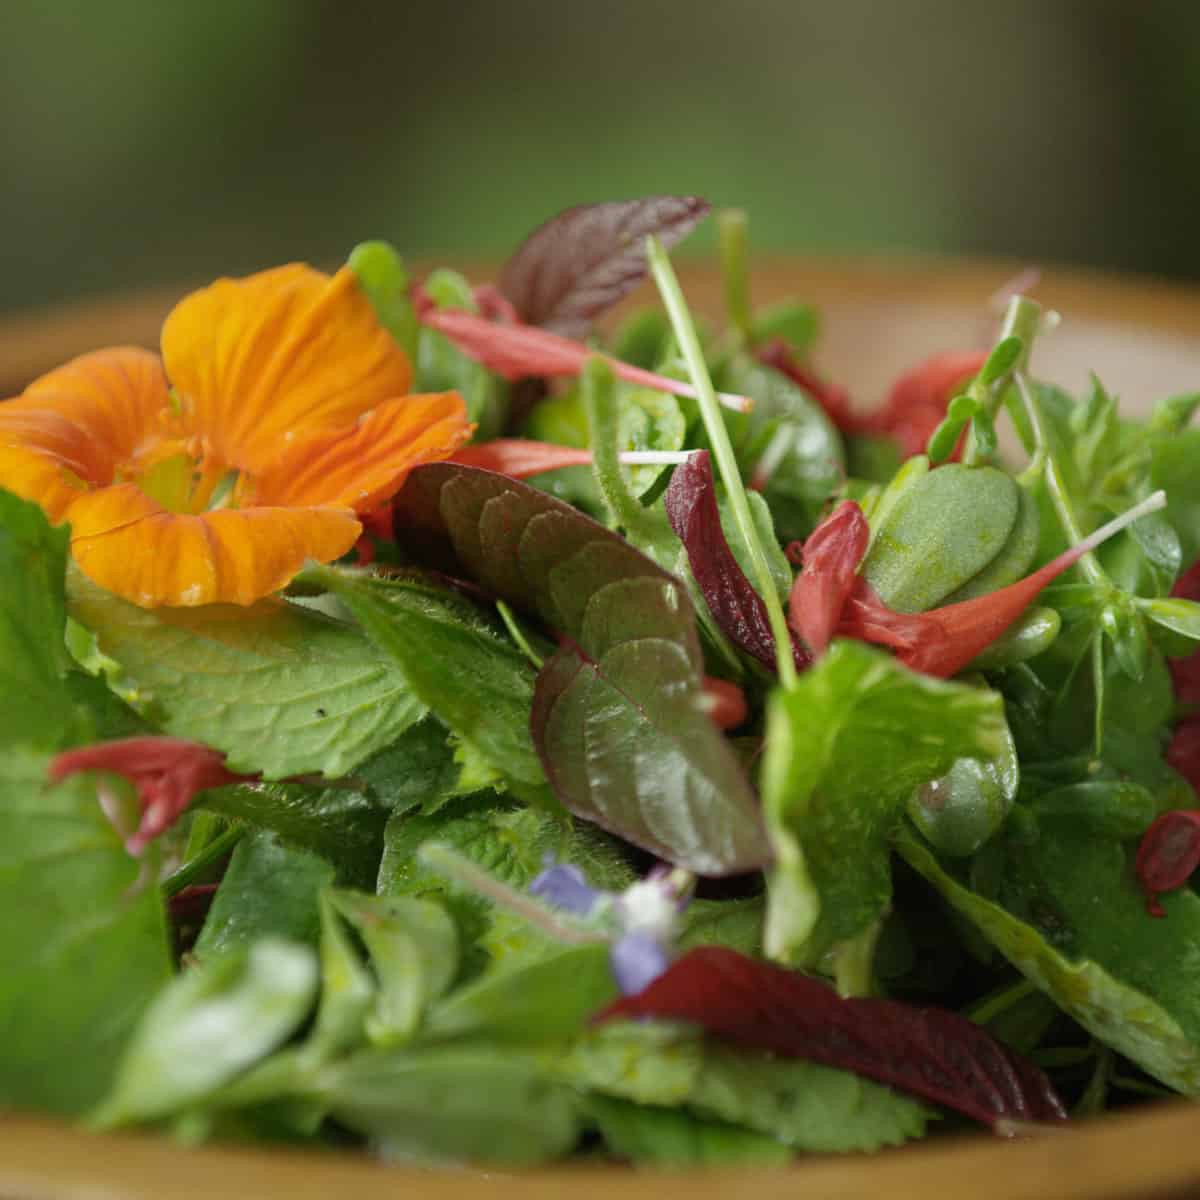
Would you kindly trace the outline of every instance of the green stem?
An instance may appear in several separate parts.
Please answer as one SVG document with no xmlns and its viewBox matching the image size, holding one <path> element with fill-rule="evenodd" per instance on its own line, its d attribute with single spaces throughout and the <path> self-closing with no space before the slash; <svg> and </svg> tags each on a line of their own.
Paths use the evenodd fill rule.
<svg viewBox="0 0 1200 1200">
<path fill-rule="evenodd" d="M 534 650 L 521 627 L 515 614 L 507 603 L 498 599 L 494 604 L 510 636 L 518 647 L 536 669 L 540 671 L 544 664 L 544 659 Z"/>
<path fill-rule="evenodd" d="M 202 877 L 209 868 L 236 845 L 246 831 L 243 825 L 234 825 L 205 844 L 203 848 L 163 881 L 161 885 L 164 898 L 171 899 Z"/>
<path fill-rule="evenodd" d="M 1024 296 L 1016 295 L 1010 301 L 998 341 L 1017 336 L 1022 342 L 1020 355 L 1010 370 L 986 387 L 972 388 L 973 392 L 990 420 L 994 420 L 1005 392 L 1016 377 L 1027 370 L 1033 344 L 1038 332 L 1042 314 L 1042 306 Z M 973 426 L 969 433 L 962 460 L 965 465 L 975 465 L 984 458 Z"/>
<path fill-rule="evenodd" d="M 791 634 L 751 512 L 731 441 L 722 416 L 693 320 L 666 252 L 657 238 L 647 239 L 647 254 L 654 277 L 698 396 L 700 411 L 734 517 L 749 552 L 760 594 L 766 608 L 775 643 L 776 663 L 781 686 L 788 691 L 796 685 L 797 675 L 792 655 Z"/>
<path fill-rule="evenodd" d="M 877 920 L 854 937 L 838 944 L 833 955 L 835 986 L 839 995 L 844 998 L 870 996 L 874 991 L 872 966 L 876 947 L 882 928 L 882 920 Z"/>
<path fill-rule="evenodd" d="M 1103 651 L 1103 637 L 1098 631 L 1092 639 L 1091 660 L 1095 701 L 1093 737 L 1094 735 L 1094 753 L 1097 759 L 1101 757 L 1103 746 L 1104 714 L 1105 706 L 1105 685 Z"/>
<path fill-rule="evenodd" d="M 986 1025 L 996 1017 L 1032 993 L 1035 989 L 1033 984 L 1023 978 L 1006 989 L 987 998 L 968 1014 L 971 1020 L 980 1025 Z"/>
<path fill-rule="evenodd" d="M 718 214 L 718 232 L 720 256 L 725 293 L 725 303 L 731 321 L 746 342 L 753 341 L 753 326 L 749 298 L 748 275 L 746 261 L 747 235 L 747 217 L 743 209 L 725 209 Z"/>
<path fill-rule="evenodd" d="M 1073 545 L 1083 540 L 1084 535 L 1080 527 L 1056 461 L 1049 448 L 1039 402 L 1024 373 L 1016 370 L 1013 378 L 1029 420 L 1035 444 L 1035 460 L 1040 456 L 1045 484 L 1052 503 L 1069 543 Z M 1082 556 L 1077 564 L 1090 583 L 1098 585 L 1110 585 L 1110 580 L 1091 551 Z"/>
</svg>

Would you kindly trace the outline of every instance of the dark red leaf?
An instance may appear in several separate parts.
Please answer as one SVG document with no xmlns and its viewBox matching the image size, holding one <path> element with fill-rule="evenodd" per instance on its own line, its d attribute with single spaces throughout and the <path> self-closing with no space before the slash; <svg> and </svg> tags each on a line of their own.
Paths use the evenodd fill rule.
<svg viewBox="0 0 1200 1200">
<path fill-rule="evenodd" d="M 821 655 L 838 625 L 846 601 L 855 587 L 857 568 L 866 552 L 870 536 L 869 526 L 859 505 L 853 501 L 843 501 L 836 510 L 817 527 L 805 542 L 801 553 L 802 571 L 795 581 L 789 599 L 789 623 L 805 642 L 812 653 Z"/>
<path fill-rule="evenodd" d="M 1166 754 L 1166 760 L 1171 767 L 1182 775 L 1196 790 L 1200 792 L 1200 716 L 1193 715 L 1183 719 L 1174 728 Z"/>
<path fill-rule="evenodd" d="M 676 469 L 664 497 L 666 510 L 671 526 L 684 545 L 692 572 L 716 623 L 731 641 L 769 668 L 775 668 L 775 642 L 764 603 L 745 576 L 728 545 L 721 527 L 709 451 L 697 451 Z M 798 669 L 805 669 L 812 661 L 802 645 L 793 640 L 793 657 Z"/>
<path fill-rule="evenodd" d="M 952 1012 L 879 999 L 844 999 L 826 985 L 805 975 L 745 956 L 722 946 L 704 946 L 689 951 L 641 993 L 620 999 L 597 1015 L 596 1021 L 653 1017 L 693 1022 L 726 1042 L 845 1069 L 953 1109 L 994 1128 L 1007 1121 L 1050 1122 L 1066 1120 L 1065 1110 L 1048 1079 L 1040 1070 L 966 1018 Z"/>
<path fill-rule="evenodd" d="M 1163 917 L 1167 914 L 1158 901 L 1158 895 L 1183 887 L 1200 864 L 1200 810 L 1177 810 L 1162 814 L 1148 828 L 1140 841 L 1135 862 L 1135 871 L 1140 884 L 1147 895 L 1147 909 L 1152 916 Z"/>
<path fill-rule="evenodd" d="M 696 196 L 653 196 L 636 200 L 585 205 L 566 210 L 534 231 L 514 254 L 502 271 L 498 286 L 526 322 L 572 337 L 586 336 L 593 318 L 630 293 L 647 274 L 644 243 L 647 236 L 656 235 L 668 248 L 683 239 L 707 214 L 711 205 Z"/>
</svg>

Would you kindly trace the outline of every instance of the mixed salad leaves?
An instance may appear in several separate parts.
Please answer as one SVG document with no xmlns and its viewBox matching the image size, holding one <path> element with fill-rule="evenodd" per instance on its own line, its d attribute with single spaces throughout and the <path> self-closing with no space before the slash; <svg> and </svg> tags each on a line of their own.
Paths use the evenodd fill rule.
<svg viewBox="0 0 1200 1200">
<path fill-rule="evenodd" d="M 491 286 L 442 269 L 416 284 L 384 243 L 356 248 L 348 268 L 427 393 L 457 392 L 475 429 L 471 444 L 412 470 L 396 496 L 372 511 L 355 556 L 298 569 L 282 592 L 248 604 L 143 605 L 100 585 L 70 556 L 70 529 L 11 491 L 0 493 L 0 1105 L 76 1117 L 100 1129 L 153 1125 L 184 1139 L 358 1145 L 401 1160 L 534 1164 L 576 1155 L 654 1166 L 785 1162 L 804 1152 L 869 1151 L 976 1122 L 1008 1135 L 1165 1094 L 1200 1095 L 1200 900 L 1189 880 L 1200 859 L 1200 572 L 1200 393 L 1164 399 L 1146 420 L 1128 420 L 1098 379 L 1078 398 L 1037 379 L 1031 363 L 1046 317 L 1029 297 L 1013 297 L 993 347 L 952 347 L 913 368 L 869 414 L 813 365 L 818 319 L 807 304 L 751 308 L 741 215 L 719 218 L 728 322 L 697 328 L 664 252 L 708 213 L 698 198 L 658 197 L 564 212 L 528 238 Z M 595 324 L 651 273 L 664 303 Z M 997 448 L 1004 419 L 1024 451 L 1014 466 Z"/>
</svg>

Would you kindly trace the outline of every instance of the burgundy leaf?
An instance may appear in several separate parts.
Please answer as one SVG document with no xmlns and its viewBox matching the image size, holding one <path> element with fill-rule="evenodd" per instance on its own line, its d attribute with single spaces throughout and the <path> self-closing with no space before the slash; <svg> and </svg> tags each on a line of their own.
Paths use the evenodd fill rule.
<svg viewBox="0 0 1200 1200">
<path fill-rule="evenodd" d="M 1045 1074 L 968 1019 L 950 1011 L 916 1007 L 881 999 L 845 999 L 817 980 L 717 945 L 692 949 L 640 993 L 615 1001 L 594 1018 L 599 1021 L 653 1017 L 693 1022 L 726 1042 L 848 1070 L 958 1111 L 998 1130 L 1008 1121 L 1047 1122 L 1066 1120 L 1066 1111 Z"/>
<path fill-rule="evenodd" d="M 870 530 L 861 508 L 855 501 L 842 501 L 833 514 L 820 523 L 804 543 L 802 554 L 802 571 L 793 584 L 789 600 L 789 624 L 803 639 L 812 653 L 821 655 L 827 647 L 857 580 L 856 571 L 868 547 Z"/>
<path fill-rule="evenodd" d="M 673 529 L 684 545 L 692 572 L 716 623 L 731 641 L 772 670 L 775 666 L 775 643 L 764 603 L 742 571 L 727 543 L 721 526 L 709 451 L 698 451 L 677 467 L 664 497 L 667 514 Z M 792 650 L 797 668 L 803 670 L 812 662 L 802 645 L 794 640 Z"/>
<path fill-rule="evenodd" d="M 1175 810 L 1160 815 L 1148 828 L 1140 841 L 1135 862 L 1135 873 L 1147 897 L 1147 909 L 1152 916 L 1165 918 L 1166 912 L 1158 901 L 1158 895 L 1183 887 L 1200 864 L 1200 810 Z"/>
<path fill-rule="evenodd" d="M 709 203 L 695 196 L 652 196 L 637 200 L 586 205 L 568 209 L 539 227 L 521 245 L 503 269 L 498 286 L 525 321 L 571 337 L 585 336 L 593 318 L 630 293 L 648 272 L 643 243 L 648 235 L 656 235 L 668 248 L 683 239 L 709 213 Z"/>
</svg>

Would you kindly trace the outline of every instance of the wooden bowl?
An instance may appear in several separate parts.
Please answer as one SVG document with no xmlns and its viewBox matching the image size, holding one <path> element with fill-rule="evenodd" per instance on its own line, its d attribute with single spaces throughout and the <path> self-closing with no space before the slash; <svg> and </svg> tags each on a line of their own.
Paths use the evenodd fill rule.
<svg viewBox="0 0 1200 1200">
<path fill-rule="evenodd" d="M 97 1136 L 36 1116 L 0 1116 L 0 1197 L 24 1200 L 205 1200 L 283 1195 L 297 1200 L 338 1195 L 364 1200 L 418 1195 L 449 1200 L 552 1200 L 568 1189 L 575 1200 L 660 1200 L 664 1192 L 711 1200 L 743 1190 L 758 1200 L 972 1197 L 985 1200 L 1119 1200 L 1200 1196 L 1200 1110 L 1176 1100 L 1010 1143 L 986 1136 L 940 1139 L 873 1156 L 809 1157 L 786 1169 L 661 1175 L 606 1167 L 557 1167 L 524 1173 L 407 1170 L 340 1153 L 207 1147 L 191 1150 L 150 1135 Z M 828 374 L 846 383 L 863 403 L 876 402 L 897 373 L 932 351 L 986 344 L 996 327 L 985 302 L 1016 271 L 1011 263 L 777 261 L 755 273 L 754 300 L 764 303 L 794 295 L 819 305 L 824 319 L 818 361 Z M 1049 270 L 1033 294 L 1063 314 L 1062 327 L 1038 344 L 1036 373 L 1078 390 L 1092 368 L 1132 411 L 1143 410 L 1156 398 L 1200 388 L 1200 292 L 1153 282 Z M 180 289 L 75 306 L 0 324 L 0 395 L 13 395 L 31 379 L 82 351 L 117 344 L 156 345 L 161 319 L 184 290 Z M 696 308 L 717 312 L 720 286 L 711 269 L 684 269 L 683 284 Z"/>
</svg>

